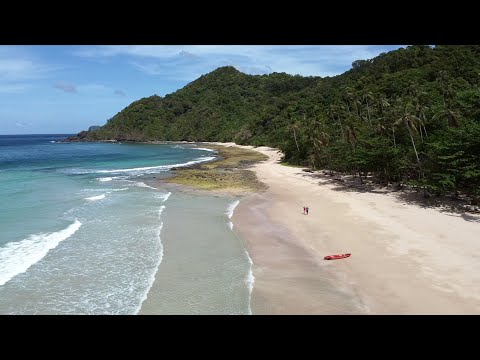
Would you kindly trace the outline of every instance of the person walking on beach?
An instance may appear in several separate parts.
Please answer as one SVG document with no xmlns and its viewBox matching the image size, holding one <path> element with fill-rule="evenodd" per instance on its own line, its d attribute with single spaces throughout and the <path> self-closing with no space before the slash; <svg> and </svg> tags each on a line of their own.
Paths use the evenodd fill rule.
<svg viewBox="0 0 480 360">
<path fill-rule="evenodd" d="M 306 212 L 306 208 L 304 205 L 303 209 L 303 213 L 305 216 Z"/>
<path fill-rule="evenodd" d="M 308 207 L 304 208 L 306 209 L 306 215 L 308 215 L 309 209 Z"/>
</svg>

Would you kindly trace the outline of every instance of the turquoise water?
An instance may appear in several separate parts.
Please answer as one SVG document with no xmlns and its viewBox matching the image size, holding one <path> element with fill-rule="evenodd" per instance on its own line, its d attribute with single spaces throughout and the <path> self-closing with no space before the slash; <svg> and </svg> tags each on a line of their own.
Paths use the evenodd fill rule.
<svg viewBox="0 0 480 360">
<path fill-rule="evenodd" d="M 187 198 L 161 188 L 155 188 L 145 183 L 145 178 L 169 176 L 169 168 L 215 159 L 213 152 L 191 144 L 59 143 L 66 135 L 37 135 L 33 136 L 0 136 L 0 275 L 0 314 L 136 314 L 147 297 L 156 277 L 177 278 L 177 284 L 169 282 L 164 301 L 161 292 L 155 296 L 159 305 L 150 309 L 153 313 L 186 313 L 249 313 L 248 284 L 249 263 L 239 239 L 231 232 L 228 209 L 237 200 L 230 197 Z M 188 298 L 202 294 L 203 298 L 218 298 L 218 288 L 224 289 L 220 302 L 226 310 L 217 310 L 210 304 L 191 301 L 191 307 L 174 307 L 171 297 L 176 285 L 183 302 L 189 303 Z M 202 231 L 195 231 L 191 237 L 180 235 L 193 226 L 187 215 L 200 202 L 211 216 L 203 219 Z M 191 273 L 193 267 L 198 270 L 197 276 L 211 279 L 191 292 L 184 292 L 190 285 L 181 272 Z M 235 263 L 227 277 L 222 269 L 212 275 L 207 259 L 216 263 Z M 176 241 L 176 234 L 184 240 L 183 245 L 168 253 L 162 229 L 168 229 L 168 242 Z M 191 255 L 191 251 L 198 252 L 188 267 L 166 266 Z M 197 244 L 207 241 L 208 246 L 198 248 Z M 210 235 L 212 231 L 220 235 L 213 239 Z"/>
</svg>

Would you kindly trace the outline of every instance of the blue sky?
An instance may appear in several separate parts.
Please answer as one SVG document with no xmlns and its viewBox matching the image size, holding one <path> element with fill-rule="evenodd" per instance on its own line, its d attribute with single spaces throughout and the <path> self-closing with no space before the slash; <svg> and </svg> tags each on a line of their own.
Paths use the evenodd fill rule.
<svg viewBox="0 0 480 360">
<path fill-rule="evenodd" d="M 355 45 L 317 45 L 313 46 L 297 45 L 282 46 L 274 45 L 184 45 L 156 45 L 152 46 L 0 46 L 0 134 L 76 133 L 93 125 L 102 125 L 110 118 L 134 101 L 155 94 L 162 96 L 173 92 L 199 77 L 221 66 L 231 65 L 248 74 L 265 74 L 273 72 L 283 72 L 308 76 L 332 76 L 342 73 L 350 68 L 353 61 L 361 59 L 369 59 L 381 53 L 396 49 L 403 46 Z"/>
</svg>

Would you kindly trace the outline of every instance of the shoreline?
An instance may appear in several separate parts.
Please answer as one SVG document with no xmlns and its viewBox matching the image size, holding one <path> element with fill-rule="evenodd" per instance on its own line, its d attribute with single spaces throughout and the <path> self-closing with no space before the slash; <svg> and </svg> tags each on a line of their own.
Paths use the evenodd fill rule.
<svg viewBox="0 0 480 360">
<path fill-rule="evenodd" d="M 253 314 L 477 314 L 480 310 L 480 264 L 480 243 L 476 240 L 480 222 L 480 217 L 428 208 L 400 201 L 393 192 L 383 191 L 364 192 L 355 188 L 349 191 L 321 175 L 322 171 L 306 172 L 300 167 L 280 166 L 281 152 L 277 149 L 213 142 L 182 142 L 213 146 L 251 150 L 267 156 L 268 160 L 239 167 L 243 171 L 250 171 L 263 186 L 247 189 L 221 188 L 200 188 L 186 184 L 175 184 L 157 178 L 164 186 L 201 194 L 242 196 L 231 218 L 234 230 L 242 239 L 248 257 L 252 259 L 255 284 L 251 293 L 251 307 Z M 323 261 L 324 255 L 352 252 L 352 258 L 336 261 Z M 207 163 L 206 170 L 211 173 L 221 159 Z M 310 206 L 309 216 L 302 214 L 302 206 Z M 185 170 L 199 170 L 197 166 Z M 251 180 L 250 175 L 244 183 Z"/>
<path fill-rule="evenodd" d="M 181 167 L 171 168 L 172 176 L 163 179 L 162 182 L 166 184 L 173 184 L 194 191 L 205 191 L 210 193 L 214 193 L 239 196 L 260 191 L 264 189 L 264 184 L 258 181 L 254 173 L 248 168 L 253 164 L 268 158 L 268 157 L 253 150 L 237 147 L 228 147 L 218 143 L 195 143 L 195 146 L 199 144 L 211 150 L 215 150 L 216 159 Z"/>
<path fill-rule="evenodd" d="M 337 191 L 333 185 L 300 169 L 279 165 L 281 155 L 278 150 L 265 147 L 242 146 L 226 142 L 222 145 L 251 149 L 269 156 L 268 160 L 249 167 L 268 188 L 265 192 L 251 195 L 240 202 L 232 218 L 235 228 L 244 240 L 254 264 L 255 285 L 252 295 L 254 313 L 277 314 L 341 314 L 345 313 L 398 314 L 474 314 L 480 312 L 480 263 L 480 243 L 476 241 L 479 228 L 480 217 L 470 216 L 466 219 L 457 213 L 449 213 L 400 202 L 390 194 L 378 193 L 357 193 Z M 322 294 L 315 274 L 337 285 L 344 295 L 349 295 L 356 305 L 356 311 L 348 306 L 332 306 L 333 299 L 326 299 L 330 294 Z M 353 254 L 349 259 L 328 262 L 322 261 L 325 255 L 348 252 Z M 310 214 L 306 216 L 302 214 L 302 206 L 310 206 Z"/>
</svg>

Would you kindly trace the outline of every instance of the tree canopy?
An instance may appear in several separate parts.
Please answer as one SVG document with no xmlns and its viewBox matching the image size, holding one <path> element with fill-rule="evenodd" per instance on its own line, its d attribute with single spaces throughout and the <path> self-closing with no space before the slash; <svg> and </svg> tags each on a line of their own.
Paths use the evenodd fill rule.
<svg viewBox="0 0 480 360">
<path fill-rule="evenodd" d="M 216 141 L 277 147 L 285 153 L 285 161 L 296 164 L 358 174 L 372 173 L 382 182 L 395 181 L 414 182 L 437 192 L 464 190 L 472 194 L 480 194 L 480 46 L 422 46 L 416 45 L 382 54 L 372 59 L 355 61 L 349 71 L 334 77 L 306 77 L 277 73 L 266 75 L 248 75 L 240 72 L 233 67 L 222 67 L 193 81 L 181 89 L 162 98 L 156 95 L 136 101 L 109 120 L 104 126 L 87 134 L 87 140 L 113 139 L 138 141 L 159 140 Z"/>
</svg>

